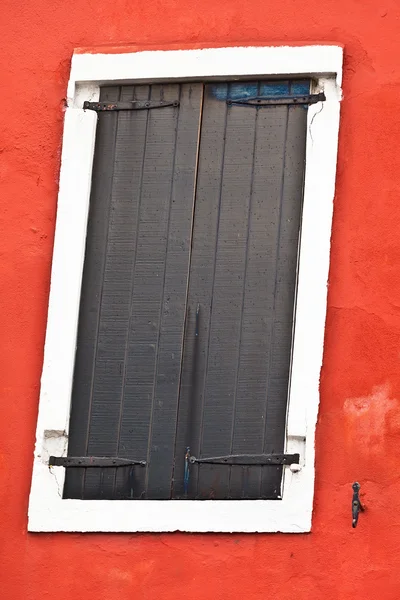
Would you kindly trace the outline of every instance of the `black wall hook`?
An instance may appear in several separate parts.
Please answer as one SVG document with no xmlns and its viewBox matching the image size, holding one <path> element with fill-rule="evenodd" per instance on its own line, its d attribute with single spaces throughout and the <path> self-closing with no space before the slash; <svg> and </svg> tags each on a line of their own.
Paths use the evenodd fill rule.
<svg viewBox="0 0 400 600">
<path fill-rule="evenodd" d="M 364 507 L 361 502 L 359 497 L 360 483 L 356 482 L 352 484 L 353 491 L 352 506 L 352 527 L 354 528 L 357 526 L 359 513 L 360 511 L 364 511 Z"/>
</svg>

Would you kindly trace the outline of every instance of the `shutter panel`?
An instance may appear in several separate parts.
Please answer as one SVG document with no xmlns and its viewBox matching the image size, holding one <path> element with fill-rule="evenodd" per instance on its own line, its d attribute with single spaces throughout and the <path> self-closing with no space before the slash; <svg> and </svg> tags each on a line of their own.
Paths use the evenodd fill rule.
<svg viewBox="0 0 400 600">
<path fill-rule="evenodd" d="M 174 491 L 175 497 L 183 497 L 183 458 L 186 445 L 196 457 L 238 454 L 280 453 L 284 451 L 284 440 L 298 246 L 302 200 L 307 112 L 303 106 L 271 106 L 259 109 L 234 105 L 227 107 L 225 100 L 260 95 L 287 95 L 291 93 L 308 93 L 309 82 L 296 83 L 291 89 L 289 81 L 276 83 L 220 84 L 206 85 L 200 149 L 188 303 L 190 311 L 185 344 L 180 405 Z M 197 464 L 190 467 L 189 498 L 280 498 L 282 467 L 231 467 L 223 465 Z M 195 336 L 195 309 L 198 302 L 200 307 L 198 332 Z"/>
<path fill-rule="evenodd" d="M 179 107 L 99 113 L 74 379 L 68 452 L 69 456 L 108 456 L 147 461 L 146 467 L 90 468 L 67 468 L 65 498 L 101 499 L 182 498 L 216 499 L 281 498 L 282 467 L 193 464 L 190 468 L 189 494 L 184 493 L 184 457 L 187 446 L 197 458 L 236 454 L 283 453 L 298 249 L 303 190 L 307 109 L 301 105 L 271 105 L 264 107 L 227 104 L 228 99 L 309 94 L 309 81 L 116 86 L 102 89 L 100 101 L 180 101 Z"/>
<path fill-rule="evenodd" d="M 81 304 L 70 428 L 69 455 L 119 456 L 147 461 L 148 467 L 68 469 L 64 494 L 71 498 L 169 498 L 171 484 L 191 235 L 202 84 L 129 86 L 102 89 L 101 100 L 180 100 L 180 106 L 140 111 L 105 112 L 99 115 Z"/>
</svg>

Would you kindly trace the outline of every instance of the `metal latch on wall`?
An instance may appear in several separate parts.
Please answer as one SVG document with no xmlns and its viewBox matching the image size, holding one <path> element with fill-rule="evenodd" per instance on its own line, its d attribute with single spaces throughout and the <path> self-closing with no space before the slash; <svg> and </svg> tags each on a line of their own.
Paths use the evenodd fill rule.
<svg viewBox="0 0 400 600">
<path fill-rule="evenodd" d="M 359 495 L 360 485 L 357 481 L 352 484 L 353 493 L 352 504 L 352 527 L 354 528 L 357 526 L 359 514 L 360 511 L 364 511 L 365 509 L 364 505 L 361 502 Z"/>
<path fill-rule="evenodd" d="M 113 111 L 124 111 L 145 110 L 169 107 L 178 107 L 180 103 L 178 100 L 170 101 L 141 101 L 131 100 L 133 101 L 109 102 L 110 101 L 95 102 L 85 101 L 83 104 L 83 110 L 92 110 L 96 112 Z"/>
<path fill-rule="evenodd" d="M 318 103 L 326 100 L 325 94 L 321 92 L 317 94 L 303 95 L 279 96 L 261 96 L 245 98 L 231 99 L 227 99 L 226 102 L 229 105 L 241 105 L 246 106 L 261 107 L 275 105 L 308 105 Z"/>
</svg>

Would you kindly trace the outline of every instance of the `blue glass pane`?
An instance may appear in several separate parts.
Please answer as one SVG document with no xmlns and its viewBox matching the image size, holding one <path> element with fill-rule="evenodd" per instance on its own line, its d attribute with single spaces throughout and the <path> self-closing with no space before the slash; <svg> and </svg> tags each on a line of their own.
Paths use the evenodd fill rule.
<svg viewBox="0 0 400 600">
<path fill-rule="evenodd" d="M 275 81 L 247 82 L 217 83 L 210 85 L 209 90 L 212 96 L 219 100 L 224 101 L 228 99 L 235 100 L 242 98 L 251 98 L 259 96 L 272 97 L 276 97 L 292 95 L 302 95 L 309 94 L 310 84 L 309 80 L 295 80 L 293 81 Z"/>
<path fill-rule="evenodd" d="M 289 96 L 289 82 L 285 81 L 281 81 L 277 82 L 260 82 L 260 96 Z"/>
<path fill-rule="evenodd" d="M 226 100 L 227 98 L 227 91 L 228 87 L 227 84 L 214 84 L 216 85 L 211 85 L 209 88 L 209 93 L 213 96 L 218 100 Z"/>
<path fill-rule="evenodd" d="M 294 95 L 306 95 L 310 93 L 310 84 L 309 80 L 298 80 L 296 81 L 292 81 L 291 84 L 291 94 Z"/>
<path fill-rule="evenodd" d="M 229 99 L 252 98 L 258 95 L 258 82 L 235 82 L 230 85 L 229 95 Z"/>
</svg>

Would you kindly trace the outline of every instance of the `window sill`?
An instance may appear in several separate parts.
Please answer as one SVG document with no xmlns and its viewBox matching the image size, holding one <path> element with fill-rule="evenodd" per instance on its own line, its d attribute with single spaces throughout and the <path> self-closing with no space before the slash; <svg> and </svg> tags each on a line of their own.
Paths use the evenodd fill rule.
<svg viewBox="0 0 400 600">
<path fill-rule="evenodd" d="M 37 479 L 36 484 L 46 479 L 46 490 L 51 484 L 51 493 L 44 496 L 33 489 L 34 501 L 31 496 L 28 530 L 34 532 L 171 532 L 175 531 L 190 532 L 271 532 L 302 533 L 311 531 L 313 469 L 304 468 L 296 474 L 286 468 L 283 500 L 239 500 L 171 501 L 141 500 L 137 501 L 115 500 L 65 500 L 60 497 L 63 480 L 63 467 L 54 467 L 50 470 L 43 462 L 40 469 L 41 477 Z"/>
</svg>

